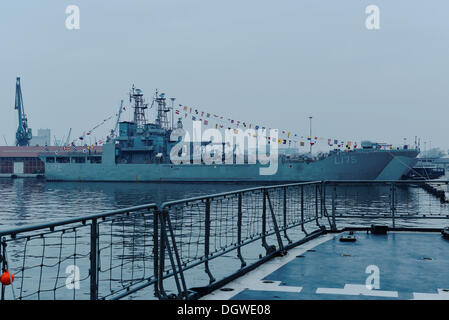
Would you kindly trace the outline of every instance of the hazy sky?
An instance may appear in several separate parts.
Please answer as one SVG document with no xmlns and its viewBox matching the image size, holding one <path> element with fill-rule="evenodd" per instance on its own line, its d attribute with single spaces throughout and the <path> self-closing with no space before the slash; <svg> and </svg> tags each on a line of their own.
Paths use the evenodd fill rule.
<svg viewBox="0 0 449 320">
<path fill-rule="evenodd" d="M 61 139 L 72 126 L 74 135 L 79 135 L 115 112 L 133 82 L 150 97 L 156 87 L 177 98 L 177 102 L 239 120 L 290 130 L 307 135 L 309 114 L 314 117 L 314 135 L 349 140 L 371 139 L 381 142 L 401 143 L 405 137 L 412 141 L 416 135 L 436 146 L 448 149 L 447 128 L 449 121 L 449 1 L 373 0 L 278 0 L 126 0 L 119 1 L 79 0 L 66 1 L 60 0 L 12 0 L 0 2 L 0 140 L 4 134 L 11 145 L 13 141 L 17 125 L 17 114 L 14 108 L 15 76 L 21 76 L 25 110 L 34 134 L 40 128 L 51 128 L 54 135 Z M 370 3 L 380 7 L 380 30 L 366 30 L 365 25 L 365 9 Z M 67 30 L 65 8 L 71 4 L 79 5 L 81 15 L 81 30 Z M 114 125 L 113 120 L 96 132 L 98 137 L 103 136 Z"/>
</svg>

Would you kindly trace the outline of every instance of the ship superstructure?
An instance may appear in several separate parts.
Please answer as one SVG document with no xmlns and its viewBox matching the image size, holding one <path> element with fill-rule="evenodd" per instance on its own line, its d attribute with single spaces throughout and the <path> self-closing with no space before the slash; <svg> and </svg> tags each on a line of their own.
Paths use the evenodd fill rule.
<svg viewBox="0 0 449 320">
<path fill-rule="evenodd" d="M 157 104 L 157 116 L 155 122 L 151 123 L 146 120 L 146 112 L 148 105 L 143 96 L 143 92 L 139 89 L 135 89 L 133 85 L 130 95 L 130 103 L 133 103 L 134 113 L 134 117 L 133 121 L 124 121 L 119 123 L 119 130 L 117 138 L 110 138 L 107 142 L 110 148 L 114 149 L 115 158 L 114 161 L 118 164 L 138 164 L 161 163 L 169 163 L 169 151 L 178 141 L 170 141 L 170 136 L 173 130 L 169 123 L 168 118 L 169 108 L 167 108 L 165 94 L 156 92 L 152 105 Z"/>
</svg>

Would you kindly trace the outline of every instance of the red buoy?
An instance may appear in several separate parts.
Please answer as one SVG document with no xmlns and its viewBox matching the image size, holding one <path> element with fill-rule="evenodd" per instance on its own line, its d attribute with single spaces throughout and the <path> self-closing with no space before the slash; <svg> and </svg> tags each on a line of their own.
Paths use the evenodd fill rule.
<svg viewBox="0 0 449 320">
<path fill-rule="evenodd" d="M 10 285 L 14 280 L 14 275 L 7 270 L 1 275 L 0 280 L 0 282 L 4 285 Z"/>
</svg>

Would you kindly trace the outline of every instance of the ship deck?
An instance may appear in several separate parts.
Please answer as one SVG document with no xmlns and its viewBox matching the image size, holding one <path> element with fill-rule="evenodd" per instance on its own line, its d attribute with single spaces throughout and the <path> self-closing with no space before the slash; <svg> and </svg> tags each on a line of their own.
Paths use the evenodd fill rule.
<svg viewBox="0 0 449 320">
<path fill-rule="evenodd" d="M 401 300 L 416 299 L 449 300 L 449 278 L 446 273 L 449 268 L 449 240 L 444 239 L 439 232 L 410 232 L 397 231 L 382 235 L 377 235 L 365 232 L 355 232 L 356 242 L 340 242 L 343 233 L 327 234 L 312 240 L 289 251 L 286 256 L 275 258 L 251 272 L 204 297 L 202 299 L 247 300 L 311 300 L 386 299 Z M 366 284 L 376 284 L 376 277 L 379 285 L 371 289 Z"/>
</svg>

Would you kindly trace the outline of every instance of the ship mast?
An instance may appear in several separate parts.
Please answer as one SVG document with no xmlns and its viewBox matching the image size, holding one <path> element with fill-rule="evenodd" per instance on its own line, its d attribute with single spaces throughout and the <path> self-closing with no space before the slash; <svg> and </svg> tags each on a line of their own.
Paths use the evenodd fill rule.
<svg viewBox="0 0 449 320">
<path fill-rule="evenodd" d="M 168 116 L 168 112 L 170 112 L 170 110 L 167 106 L 165 95 L 165 93 L 163 93 L 159 94 L 157 89 L 156 91 L 154 99 L 154 101 L 158 104 L 156 123 L 157 124 L 162 128 L 168 130 L 170 129 L 170 126 Z"/>
<path fill-rule="evenodd" d="M 148 105 L 143 97 L 143 93 L 141 89 L 136 89 L 134 85 L 133 85 L 132 89 L 130 92 L 130 104 L 134 99 L 134 122 L 137 128 L 139 129 L 139 128 L 143 129 L 146 123 L 145 111 L 148 107 Z"/>
</svg>

